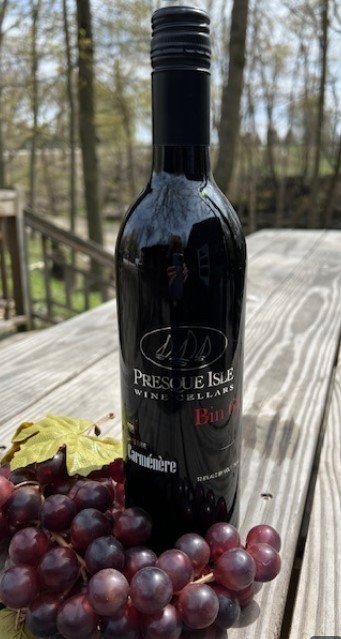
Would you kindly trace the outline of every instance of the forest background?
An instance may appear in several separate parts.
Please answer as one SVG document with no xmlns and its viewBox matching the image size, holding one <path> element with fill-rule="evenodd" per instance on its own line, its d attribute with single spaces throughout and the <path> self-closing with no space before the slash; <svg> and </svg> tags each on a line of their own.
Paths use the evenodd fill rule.
<svg viewBox="0 0 341 639">
<path fill-rule="evenodd" d="M 77 232 L 81 226 L 87 236 L 100 244 L 107 244 L 102 221 L 116 224 L 148 179 L 151 159 L 150 64 L 150 17 L 160 3 L 149 0 L 0 0 L 0 188 L 15 188 L 24 193 L 25 202 L 35 211 Z M 341 3 L 337 0 L 201 0 L 195 5 L 210 11 L 213 51 L 212 76 L 212 157 L 216 180 L 238 211 L 247 234 L 263 227 L 341 228 Z"/>
</svg>

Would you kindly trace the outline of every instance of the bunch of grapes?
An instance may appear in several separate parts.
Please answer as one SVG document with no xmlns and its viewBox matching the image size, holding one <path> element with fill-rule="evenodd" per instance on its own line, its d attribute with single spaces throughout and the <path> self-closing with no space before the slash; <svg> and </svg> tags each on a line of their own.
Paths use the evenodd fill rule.
<svg viewBox="0 0 341 639">
<path fill-rule="evenodd" d="M 124 509 L 124 467 L 121 459 L 85 477 L 67 475 L 64 450 L 60 449 L 51 460 L 12 472 L 9 466 L 0 466 L 0 539 L 9 541 L 8 556 L 0 584 L 0 601 L 9 608 L 21 611 L 26 627 L 37 637 L 73 639 L 177 639 L 181 636 L 190 637 L 191 632 L 207 628 L 226 630 L 238 620 L 242 608 L 251 602 L 258 583 L 272 580 L 280 570 L 280 536 L 270 525 L 259 525 L 250 530 L 243 546 L 237 529 L 230 524 L 221 522 L 212 525 L 204 537 L 194 533 L 186 533 L 177 540 L 174 547 L 157 556 L 147 544 L 153 524 L 148 513 L 137 507 Z"/>
</svg>

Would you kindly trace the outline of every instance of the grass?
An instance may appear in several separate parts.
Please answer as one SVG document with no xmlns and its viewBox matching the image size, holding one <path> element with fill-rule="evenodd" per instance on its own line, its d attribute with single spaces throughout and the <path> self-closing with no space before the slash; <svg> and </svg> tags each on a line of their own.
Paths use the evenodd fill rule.
<svg viewBox="0 0 341 639">
<path fill-rule="evenodd" d="M 85 300 L 83 291 L 75 289 L 71 291 L 69 301 L 67 298 L 65 283 L 50 276 L 49 281 L 51 304 L 51 310 L 55 321 L 62 321 L 95 306 L 99 305 L 102 301 L 101 294 L 96 291 L 89 291 L 87 304 Z M 40 270 L 30 270 L 29 281 L 31 298 L 34 305 L 34 311 L 45 316 L 48 310 L 48 305 L 46 299 L 46 288 L 45 284 L 44 273 Z"/>
<path fill-rule="evenodd" d="M 74 273 L 66 268 L 65 278 L 53 277 L 51 270 L 51 258 L 49 262 L 49 273 L 45 278 L 42 244 L 40 239 L 35 237 L 29 237 L 27 242 L 29 270 L 28 274 L 30 294 L 34 314 L 51 317 L 51 321 L 35 319 L 35 326 L 39 328 L 47 324 L 59 322 L 100 304 L 103 300 L 100 290 L 86 290 L 84 278 L 81 273 Z M 89 265 L 82 256 L 78 256 L 75 263 L 77 267 L 89 271 Z M 63 247 L 63 254 L 65 262 L 69 266 L 72 262 L 71 250 L 67 247 Z M 67 274 L 73 277 L 66 285 Z M 49 255 L 51 252 L 51 246 L 49 246 Z"/>
</svg>

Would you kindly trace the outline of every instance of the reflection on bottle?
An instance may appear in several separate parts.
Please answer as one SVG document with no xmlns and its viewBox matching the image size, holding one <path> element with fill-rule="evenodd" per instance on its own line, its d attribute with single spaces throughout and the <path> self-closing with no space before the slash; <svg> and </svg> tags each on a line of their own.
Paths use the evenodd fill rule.
<svg viewBox="0 0 341 639">
<path fill-rule="evenodd" d="M 187 279 L 188 275 L 188 270 L 184 261 L 184 255 L 181 237 L 175 235 L 170 237 L 169 247 L 171 264 L 167 269 L 167 273 L 169 285 L 169 293 L 174 305 L 183 299 L 184 283 Z"/>
</svg>

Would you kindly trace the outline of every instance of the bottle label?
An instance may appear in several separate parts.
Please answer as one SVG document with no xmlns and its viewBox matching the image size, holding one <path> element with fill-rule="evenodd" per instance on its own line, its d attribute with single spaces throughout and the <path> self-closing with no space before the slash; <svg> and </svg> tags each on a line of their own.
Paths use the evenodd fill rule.
<svg viewBox="0 0 341 639">
<path fill-rule="evenodd" d="M 201 403 L 206 400 L 215 400 L 219 398 L 228 399 L 235 389 L 234 382 L 234 366 L 220 370 L 214 370 L 213 365 L 225 355 L 229 343 L 227 338 L 220 330 L 208 327 L 185 326 L 156 329 L 145 334 L 140 343 L 140 349 L 147 366 L 143 369 L 139 368 L 133 368 L 133 391 L 137 397 L 152 401 L 180 403 L 187 402 L 192 403 L 192 423 L 198 427 L 230 419 L 230 414 L 240 408 L 235 398 L 226 401 L 218 402 L 220 407 L 215 409 Z M 157 372 L 151 373 L 146 371 L 149 362 Z"/>
<path fill-rule="evenodd" d="M 125 459 L 135 466 L 164 476 L 185 478 L 194 489 L 198 483 L 204 485 L 204 492 L 213 491 L 217 499 L 235 491 L 227 489 L 230 482 L 236 486 L 239 465 L 241 394 L 241 342 L 230 339 L 218 329 L 205 326 L 182 325 L 158 328 L 145 332 L 139 342 L 138 364 L 123 377 Z"/>
</svg>

